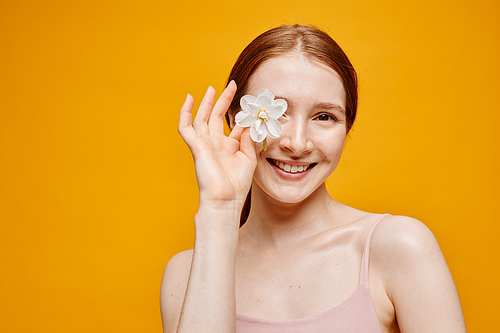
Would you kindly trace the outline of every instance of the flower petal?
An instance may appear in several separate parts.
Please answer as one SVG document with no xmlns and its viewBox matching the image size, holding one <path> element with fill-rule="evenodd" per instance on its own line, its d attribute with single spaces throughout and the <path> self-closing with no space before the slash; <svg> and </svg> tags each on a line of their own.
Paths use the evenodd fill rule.
<svg viewBox="0 0 500 333">
<path fill-rule="evenodd" d="M 268 134 L 264 131 L 261 133 L 257 132 L 253 125 L 252 127 L 251 125 L 250 130 L 250 135 L 253 141 L 256 142 L 262 142 L 267 135 Z"/>
<path fill-rule="evenodd" d="M 261 106 L 262 109 L 267 109 L 265 108 L 269 105 L 271 105 L 272 101 L 267 95 L 262 95 L 257 97 L 257 104 Z M 267 90 L 266 88 L 265 90 Z"/>
<path fill-rule="evenodd" d="M 282 130 L 281 125 L 277 119 L 281 117 L 285 112 L 288 106 L 286 100 L 282 99 L 275 100 L 275 95 L 270 89 L 262 89 L 256 96 L 248 95 L 243 96 L 240 100 L 240 105 L 243 110 L 236 115 L 235 120 L 238 125 L 242 127 L 246 127 L 250 126 L 250 134 L 253 141 L 257 142 L 261 142 L 268 136 L 274 138 L 281 136 Z M 259 118 L 258 115 L 261 110 L 266 110 L 267 117 Z"/>
<path fill-rule="evenodd" d="M 257 99 L 262 96 L 267 96 L 272 102 L 275 98 L 275 96 L 274 94 L 271 90 L 267 89 L 263 89 L 259 91 L 257 95 Z"/>
<path fill-rule="evenodd" d="M 285 112 L 286 110 L 286 106 L 285 108 L 281 105 L 269 105 L 271 106 L 267 106 L 266 111 L 267 115 L 272 119 L 277 119 L 282 116 Z"/>
<path fill-rule="evenodd" d="M 252 103 L 248 103 L 247 106 L 249 109 L 252 115 L 257 118 L 257 116 L 259 112 L 261 109 L 261 107 L 257 104 Z"/>
<path fill-rule="evenodd" d="M 281 134 L 282 130 L 281 125 L 277 120 L 272 119 L 268 119 L 265 123 L 267 131 L 268 132 L 270 137 L 274 138 L 278 138 Z"/>
<path fill-rule="evenodd" d="M 255 117 L 251 114 L 250 114 L 245 111 L 241 111 L 236 114 L 235 119 L 236 124 L 241 127 L 248 127 L 252 125 L 255 121 Z"/>
<path fill-rule="evenodd" d="M 249 113 L 252 113 L 250 107 L 249 109 L 248 104 L 257 104 L 257 97 L 250 95 L 244 95 L 240 100 L 240 105 L 243 110 Z"/>
<path fill-rule="evenodd" d="M 262 120 L 261 119 L 257 119 L 252 125 L 252 129 L 253 127 L 259 134 L 263 132 Z"/>
<path fill-rule="evenodd" d="M 278 105 L 284 108 L 286 112 L 286 110 L 288 105 L 287 104 L 286 100 L 282 99 L 277 99 L 272 102 L 272 104 L 273 106 Z"/>
</svg>

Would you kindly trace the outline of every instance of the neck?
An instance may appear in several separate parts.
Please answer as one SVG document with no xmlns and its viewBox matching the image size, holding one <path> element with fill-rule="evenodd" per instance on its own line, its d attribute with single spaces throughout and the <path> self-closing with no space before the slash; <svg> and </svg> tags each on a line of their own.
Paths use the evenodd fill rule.
<svg viewBox="0 0 500 333">
<path fill-rule="evenodd" d="M 324 182 L 319 188 L 303 201 L 296 203 L 284 203 L 271 198 L 257 186 L 254 186 L 252 192 L 252 203 L 249 218 L 241 230 L 246 236 L 261 242 L 265 242 L 272 246 L 286 246 L 286 244 L 295 244 L 302 239 L 320 233 L 336 225 L 336 213 L 343 205 L 331 198 L 327 191 Z"/>
</svg>

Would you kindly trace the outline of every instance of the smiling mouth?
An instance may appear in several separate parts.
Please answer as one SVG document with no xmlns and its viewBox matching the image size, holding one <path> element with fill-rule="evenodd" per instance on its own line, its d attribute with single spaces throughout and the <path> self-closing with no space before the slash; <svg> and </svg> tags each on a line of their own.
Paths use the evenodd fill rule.
<svg viewBox="0 0 500 333">
<path fill-rule="evenodd" d="M 305 171 L 310 168 L 314 167 L 317 163 L 308 164 L 302 165 L 292 165 L 276 160 L 268 158 L 267 157 L 268 162 L 274 165 L 284 171 L 290 173 L 300 173 Z"/>
</svg>

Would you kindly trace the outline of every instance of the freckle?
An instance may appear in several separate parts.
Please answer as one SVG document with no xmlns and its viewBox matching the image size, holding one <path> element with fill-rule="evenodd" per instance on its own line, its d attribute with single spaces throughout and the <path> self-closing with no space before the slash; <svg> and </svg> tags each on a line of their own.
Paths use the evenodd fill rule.
<svg viewBox="0 0 500 333">
<path fill-rule="evenodd" d="M 259 302 L 259 300 L 256 301 Z"/>
<path fill-rule="evenodd" d="M 338 264 L 335 264 L 336 267 Z"/>
<path fill-rule="evenodd" d="M 290 285 L 290 288 L 292 288 L 292 285 Z"/>
<path fill-rule="evenodd" d="M 173 294 L 170 295 L 173 296 Z"/>
<path fill-rule="evenodd" d="M 301 286 L 297 287 L 300 288 L 301 288 Z"/>
<path fill-rule="evenodd" d="M 430 253 L 433 254 L 433 252 Z"/>
</svg>

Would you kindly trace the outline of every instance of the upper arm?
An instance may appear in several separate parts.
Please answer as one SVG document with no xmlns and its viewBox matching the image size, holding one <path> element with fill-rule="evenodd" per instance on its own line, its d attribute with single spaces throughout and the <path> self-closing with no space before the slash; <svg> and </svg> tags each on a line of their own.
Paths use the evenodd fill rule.
<svg viewBox="0 0 500 333">
<path fill-rule="evenodd" d="M 179 321 L 187 287 L 190 272 L 193 250 L 187 250 L 177 254 L 170 259 L 165 268 L 162 279 L 160 295 L 160 304 L 163 327 L 163 332 L 168 333 L 176 332 Z"/>
<path fill-rule="evenodd" d="M 387 295 L 393 304 L 399 328 L 403 332 L 465 332 L 465 324 L 458 294 L 452 277 L 439 246 L 432 232 L 421 222 L 410 218 L 399 216 L 389 216 L 375 229 L 372 240 L 372 258 L 377 270 L 377 275 L 381 276 Z"/>
</svg>

